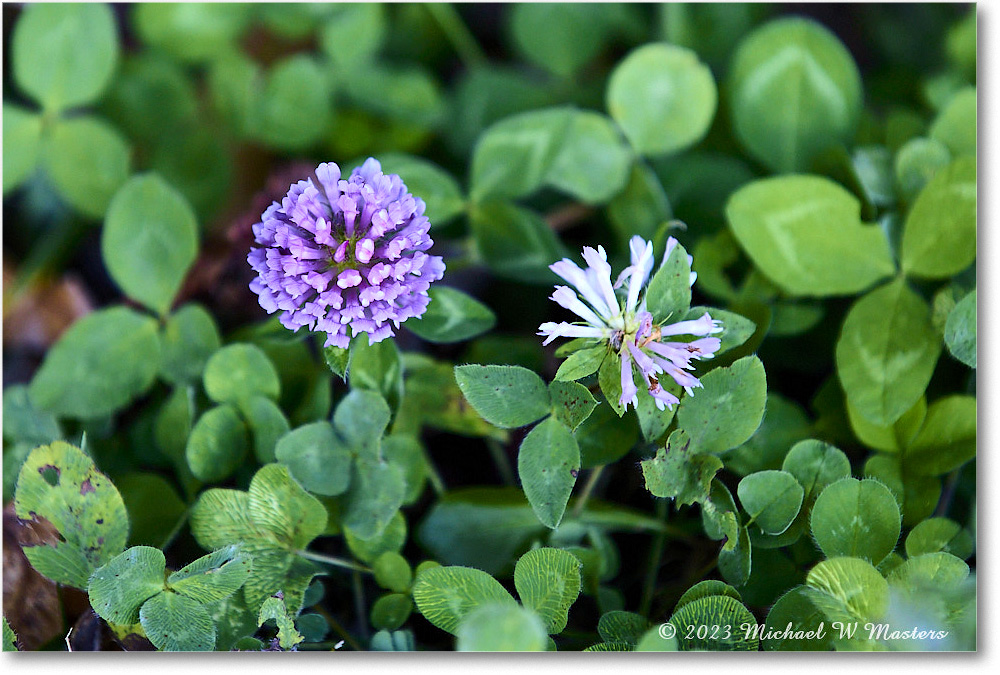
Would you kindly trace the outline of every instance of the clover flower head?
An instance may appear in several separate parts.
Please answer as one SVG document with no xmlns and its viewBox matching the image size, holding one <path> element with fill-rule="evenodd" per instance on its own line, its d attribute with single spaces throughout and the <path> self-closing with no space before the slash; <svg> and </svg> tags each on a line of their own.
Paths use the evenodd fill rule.
<svg viewBox="0 0 1000 675">
<path fill-rule="evenodd" d="M 549 268 L 572 286 L 557 286 L 550 299 L 581 317 L 582 322 L 547 322 L 540 325 L 538 334 L 545 337 L 545 345 L 560 337 L 590 338 L 607 342 L 620 361 L 622 394 L 619 403 L 625 407 L 638 405 L 638 388 L 633 381 L 633 368 L 639 370 L 658 409 L 671 408 L 680 400 L 660 385 L 660 375 L 668 375 L 691 396 L 694 388 L 702 386 L 699 380 L 691 374 L 693 359 L 710 359 L 721 346 L 720 339 L 711 335 L 722 331 L 721 323 L 707 313 L 696 319 L 656 325 L 646 306 L 645 290 L 654 266 L 653 244 L 636 235 L 629 242 L 631 262 L 612 285 L 612 271 L 604 248 L 583 247 L 583 256 L 588 268 L 582 269 L 568 258 L 552 264 Z M 670 236 L 660 265 L 665 264 L 678 241 Z M 689 284 L 694 284 L 696 273 L 691 272 Z M 691 336 L 699 339 L 683 340 L 683 336 Z M 615 288 L 624 290 L 622 298 Z"/>
<path fill-rule="evenodd" d="M 321 163 L 313 176 L 292 184 L 280 204 L 274 201 L 253 227 L 255 242 L 247 259 L 258 275 L 250 284 L 250 289 L 259 296 L 259 304 L 269 313 L 281 311 L 280 323 L 294 332 L 303 327 L 328 333 L 325 346 L 348 347 L 351 336 L 367 333 L 370 345 L 394 335 L 393 329 L 409 318 L 422 316 L 429 302 L 428 286 L 443 276 L 445 266 L 441 257 L 427 254 L 433 243 L 423 200 L 410 194 L 399 175 L 383 173 L 379 161 L 369 158 L 345 180 L 337 163 Z"/>
</svg>

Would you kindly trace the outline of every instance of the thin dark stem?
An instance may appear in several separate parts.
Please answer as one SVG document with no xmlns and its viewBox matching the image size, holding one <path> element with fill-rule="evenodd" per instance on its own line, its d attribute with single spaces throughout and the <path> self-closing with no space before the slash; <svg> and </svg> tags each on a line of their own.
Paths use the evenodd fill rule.
<svg viewBox="0 0 1000 675">
<path fill-rule="evenodd" d="M 487 60 L 485 53 L 453 5 L 449 3 L 425 3 L 424 6 L 443 32 L 466 67 L 471 67 L 484 64 Z"/>
<path fill-rule="evenodd" d="M 338 622 L 334 616 L 321 606 L 317 606 L 315 609 L 327 622 L 336 634 L 344 640 L 350 647 L 356 651 L 365 651 L 360 643 Z"/>
<path fill-rule="evenodd" d="M 545 220 L 551 229 L 558 232 L 568 229 L 589 217 L 595 213 L 595 209 L 587 205 L 579 203 L 571 203 L 546 214 Z"/>
<path fill-rule="evenodd" d="M 652 541 L 647 571 L 639 611 L 640 615 L 647 616 L 650 610 L 656 581 L 658 576 L 663 549 L 666 542 L 667 531 L 661 531 L 656 533 Z M 666 520 L 669 500 L 663 499 L 657 501 L 656 514 L 660 520 Z"/>
<path fill-rule="evenodd" d="M 950 473 L 946 481 L 945 486 L 934 515 L 938 517 L 944 517 L 950 508 L 955 495 L 962 466 Z"/>
<path fill-rule="evenodd" d="M 441 495 L 446 492 L 446 488 L 438 470 L 428 456 L 427 461 L 428 480 L 437 495 Z"/>
<path fill-rule="evenodd" d="M 180 517 L 175 525 L 162 542 L 159 547 L 159 549 L 165 551 L 173 542 L 180 532 L 183 526 L 187 521 L 191 512 L 191 507 L 188 507 Z"/>
<path fill-rule="evenodd" d="M 587 481 L 584 486 L 580 496 L 573 509 L 572 514 L 574 518 L 578 518 L 582 513 L 606 465 L 601 465 L 591 470 Z"/>
<path fill-rule="evenodd" d="M 363 585 L 359 571 L 355 570 L 352 575 L 353 589 L 357 615 L 357 631 L 363 641 L 367 642 L 369 638 L 368 622 Z"/>
<path fill-rule="evenodd" d="M 373 574 L 373 570 L 363 565 L 341 558 L 304 550 L 300 550 L 295 553 L 304 558 L 317 562 L 333 566 L 353 570 L 351 571 Z"/>
<path fill-rule="evenodd" d="M 516 485 L 516 481 L 514 473 L 504 449 L 499 442 L 491 438 L 487 438 L 486 443 L 503 481 L 507 485 Z"/>
</svg>

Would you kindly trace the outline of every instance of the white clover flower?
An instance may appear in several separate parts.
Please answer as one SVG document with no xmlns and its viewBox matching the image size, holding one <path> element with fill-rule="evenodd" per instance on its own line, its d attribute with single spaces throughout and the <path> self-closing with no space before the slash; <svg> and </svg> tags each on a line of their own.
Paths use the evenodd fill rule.
<svg viewBox="0 0 1000 675">
<path fill-rule="evenodd" d="M 567 258 L 551 265 L 550 269 L 573 286 L 557 286 L 550 299 L 581 317 L 582 322 L 547 322 L 540 325 L 538 334 L 546 337 L 544 345 L 558 338 L 589 338 L 606 341 L 621 361 L 621 406 L 638 405 L 638 389 L 633 380 L 633 364 L 641 372 L 658 409 L 671 408 L 680 400 L 661 386 L 657 375 L 667 374 L 690 394 L 702 384 L 688 371 L 693 370 L 692 359 L 710 359 L 721 346 L 720 338 L 707 336 L 722 331 L 721 324 L 707 313 L 697 319 L 654 325 L 652 315 L 646 308 L 645 292 L 654 264 L 652 243 L 636 235 L 629 243 L 632 264 L 623 271 L 612 286 L 612 272 L 604 248 L 583 247 L 583 257 L 589 267 L 582 269 Z M 675 238 L 669 237 L 661 265 L 665 264 L 677 243 Z M 692 336 L 700 338 L 692 341 L 664 341 L 673 336 Z M 623 302 L 614 289 L 627 285 Z M 694 284 L 696 273 L 691 272 L 689 284 Z"/>
</svg>

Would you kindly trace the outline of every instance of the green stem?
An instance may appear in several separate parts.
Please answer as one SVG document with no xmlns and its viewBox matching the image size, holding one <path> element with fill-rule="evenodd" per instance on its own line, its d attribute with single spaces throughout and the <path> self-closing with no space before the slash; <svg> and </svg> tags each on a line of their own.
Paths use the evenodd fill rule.
<svg viewBox="0 0 1000 675">
<path fill-rule="evenodd" d="M 321 606 L 317 606 L 315 609 L 327 622 L 336 634 L 342 638 L 350 647 L 356 651 L 365 651 L 357 640 L 338 622 L 334 616 Z"/>
<path fill-rule="evenodd" d="M 505 485 L 516 485 L 515 477 L 507 457 L 504 449 L 499 442 L 492 438 L 487 438 L 486 443 L 495 464 Z"/>
<path fill-rule="evenodd" d="M 321 563 L 352 570 L 358 572 L 373 574 L 373 570 L 367 567 L 342 558 L 327 555 L 305 550 L 297 550 L 296 554 L 306 559 Z"/>
<path fill-rule="evenodd" d="M 356 608 L 358 616 L 358 631 L 363 641 L 367 642 L 369 638 L 368 619 L 365 602 L 363 584 L 359 573 L 356 569 L 352 574 L 353 589 Z"/>
<path fill-rule="evenodd" d="M 192 507 L 189 506 L 183 513 L 175 525 L 165 538 L 158 548 L 162 551 L 165 551 L 173 542 L 180 532 L 183 526 L 187 521 L 190 515 Z"/>
<path fill-rule="evenodd" d="M 446 492 L 446 488 L 438 470 L 431 458 L 428 452 L 424 451 L 424 455 L 428 474 L 428 479 L 436 494 L 441 495 Z"/>
<path fill-rule="evenodd" d="M 649 564 L 644 585 L 639 611 L 640 615 L 647 616 L 651 607 L 653 594 L 661 560 L 663 548 L 667 537 L 667 531 L 659 531 L 654 537 L 651 546 Z M 657 501 L 656 510 L 657 517 L 662 520 L 666 520 L 669 500 L 663 499 Z"/>
<path fill-rule="evenodd" d="M 453 5 L 449 3 L 425 3 L 424 6 L 448 39 L 463 62 L 468 67 L 481 65 L 487 61 L 486 55 Z"/>
<path fill-rule="evenodd" d="M 601 465 L 591 470 L 586 483 L 572 511 L 572 516 L 577 519 L 582 513 L 589 498 L 606 465 Z"/>
</svg>

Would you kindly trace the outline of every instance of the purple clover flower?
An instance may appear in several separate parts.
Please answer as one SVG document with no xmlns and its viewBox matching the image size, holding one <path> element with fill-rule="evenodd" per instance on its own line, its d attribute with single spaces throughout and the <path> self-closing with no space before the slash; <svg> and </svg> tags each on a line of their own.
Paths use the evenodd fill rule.
<svg viewBox="0 0 1000 675">
<path fill-rule="evenodd" d="M 255 242 L 246 260 L 259 275 L 250 283 L 250 289 L 259 296 L 259 304 L 270 314 L 281 310 L 280 323 L 294 332 L 303 327 L 328 333 L 325 346 L 348 347 L 348 326 L 354 336 L 367 332 L 370 345 L 394 335 L 393 329 L 409 318 L 422 316 L 429 302 L 428 290 L 431 283 L 442 278 L 445 268 L 442 258 L 425 253 L 432 245 L 429 220 L 424 216 L 425 202 L 409 193 L 401 178 L 395 174 L 384 175 L 378 161 L 370 157 L 345 180 L 337 163 L 320 163 L 313 177 L 293 183 L 281 203 L 273 202 L 253 227 Z"/>
<path fill-rule="evenodd" d="M 660 385 L 658 375 L 667 374 L 691 396 L 694 388 L 703 385 L 688 371 L 693 369 L 692 359 L 710 359 L 721 346 L 720 338 L 707 336 L 722 331 L 721 323 L 706 313 L 698 319 L 654 325 L 652 314 L 646 310 L 646 299 L 643 291 L 650 277 L 654 263 L 652 244 L 635 235 L 629 243 L 631 262 L 612 286 L 612 272 L 604 248 L 583 247 L 583 256 L 589 267 L 582 269 L 567 258 L 549 266 L 554 272 L 573 286 L 557 286 L 551 299 L 583 319 L 583 323 L 547 322 L 540 325 L 538 334 L 547 337 L 543 344 L 548 344 L 558 337 L 591 338 L 607 342 L 620 360 L 622 394 L 618 403 L 625 407 L 638 405 L 638 388 L 633 381 L 633 366 L 639 370 L 658 409 L 671 408 L 680 400 Z M 661 264 L 665 264 L 678 240 L 669 237 Z M 620 299 L 614 290 L 628 283 L 625 297 Z M 664 339 L 677 336 L 693 336 L 701 338 L 690 341 Z M 696 273 L 691 272 L 689 284 L 694 284 Z"/>
</svg>

